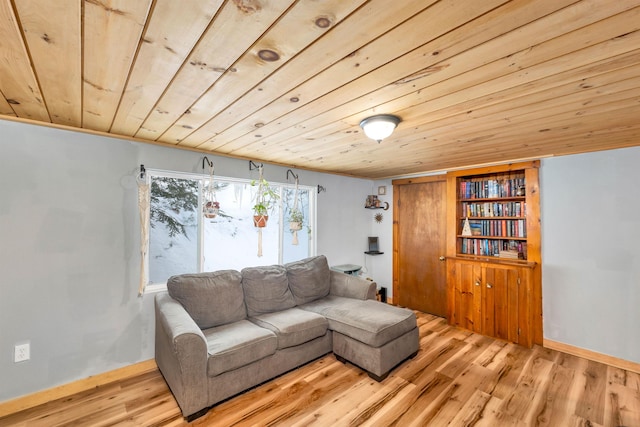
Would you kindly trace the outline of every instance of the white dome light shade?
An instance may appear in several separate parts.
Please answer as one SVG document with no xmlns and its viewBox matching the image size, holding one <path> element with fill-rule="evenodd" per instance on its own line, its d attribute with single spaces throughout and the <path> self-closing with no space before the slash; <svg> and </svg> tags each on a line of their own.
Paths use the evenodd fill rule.
<svg viewBox="0 0 640 427">
<path fill-rule="evenodd" d="M 384 139 L 390 136 L 396 127 L 401 121 L 399 117 L 387 114 L 383 114 L 381 115 L 371 116 L 361 121 L 360 125 L 367 137 L 368 137 L 379 142 Z"/>
</svg>

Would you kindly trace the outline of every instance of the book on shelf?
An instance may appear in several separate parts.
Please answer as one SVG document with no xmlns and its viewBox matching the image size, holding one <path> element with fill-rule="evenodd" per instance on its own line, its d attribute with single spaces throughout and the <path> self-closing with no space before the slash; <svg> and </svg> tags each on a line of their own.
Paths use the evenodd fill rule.
<svg viewBox="0 0 640 427">
<path fill-rule="evenodd" d="M 461 180 L 459 184 L 460 199 L 488 198 L 517 197 L 525 196 L 525 179 L 523 174 L 510 174 L 506 177 L 501 175 L 489 176 L 465 180 Z"/>
</svg>

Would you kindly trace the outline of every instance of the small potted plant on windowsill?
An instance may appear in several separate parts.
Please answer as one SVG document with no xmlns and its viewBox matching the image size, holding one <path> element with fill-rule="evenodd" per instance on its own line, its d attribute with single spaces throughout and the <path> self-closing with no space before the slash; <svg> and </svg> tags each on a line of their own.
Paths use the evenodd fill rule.
<svg viewBox="0 0 640 427">
<path fill-rule="evenodd" d="M 253 207 L 254 215 L 254 226 L 261 228 L 266 227 L 269 212 L 279 197 L 275 190 L 271 188 L 269 182 L 262 178 L 261 179 L 252 181 L 251 186 L 257 186 L 257 189 L 255 203 Z"/>
</svg>

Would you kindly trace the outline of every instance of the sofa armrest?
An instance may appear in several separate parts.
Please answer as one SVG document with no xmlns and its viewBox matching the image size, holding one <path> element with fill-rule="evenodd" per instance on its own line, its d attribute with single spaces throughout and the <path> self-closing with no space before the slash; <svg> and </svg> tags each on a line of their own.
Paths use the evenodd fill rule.
<svg viewBox="0 0 640 427">
<path fill-rule="evenodd" d="M 376 299 L 376 282 L 368 280 L 355 276 L 331 270 L 331 284 L 330 295 L 353 298 L 364 300 L 369 299 Z"/>
<path fill-rule="evenodd" d="M 156 295 L 155 304 L 156 329 L 155 334 L 155 356 L 156 362 L 175 397 L 185 417 L 194 413 L 208 406 L 207 369 L 208 354 L 206 340 L 202 331 L 180 303 L 172 298 L 165 292 Z"/>
</svg>

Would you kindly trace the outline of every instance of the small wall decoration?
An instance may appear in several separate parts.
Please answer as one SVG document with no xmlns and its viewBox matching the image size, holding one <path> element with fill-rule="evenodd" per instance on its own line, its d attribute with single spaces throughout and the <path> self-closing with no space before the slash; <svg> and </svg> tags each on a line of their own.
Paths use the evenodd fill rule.
<svg viewBox="0 0 640 427">
<path fill-rule="evenodd" d="M 374 215 L 374 219 L 377 223 L 381 223 L 383 221 L 383 217 L 382 213 L 377 213 Z"/>
<path fill-rule="evenodd" d="M 379 186 L 378 189 L 378 195 L 386 195 L 386 186 Z"/>
</svg>

